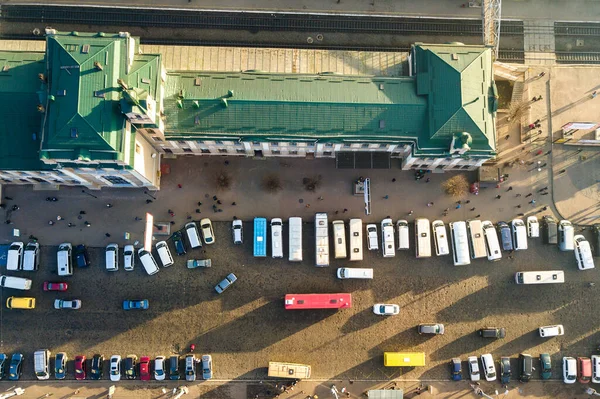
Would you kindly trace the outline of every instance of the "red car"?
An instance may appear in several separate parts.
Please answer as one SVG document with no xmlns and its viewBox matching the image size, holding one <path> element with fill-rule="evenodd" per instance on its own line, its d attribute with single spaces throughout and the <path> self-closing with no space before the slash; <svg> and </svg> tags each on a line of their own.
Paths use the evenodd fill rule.
<svg viewBox="0 0 600 399">
<path fill-rule="evenodd" d="M 68 284 L 65 282 L 50 282 L 46 281 L 43 286 L 43 290 L 46 291 L 59 291 L 63 292 L 68 290 Z"/>
<path fill-rule="evenodd" d="M 74 366 L 75 372 L 75 376 L 76 380 L 85 380 L 87 372 L 86 357 L 85 355 L 79 355 L 75 357 L 75 362 Z"/>
<path fill-rule="evenodd" d="M 150 379 L 150 358 L 147 356 L 142 356 L 140 359 L 139 365 L 140 369 L 140 380 L 147 381 L 151 380 Z"/>
</svg>

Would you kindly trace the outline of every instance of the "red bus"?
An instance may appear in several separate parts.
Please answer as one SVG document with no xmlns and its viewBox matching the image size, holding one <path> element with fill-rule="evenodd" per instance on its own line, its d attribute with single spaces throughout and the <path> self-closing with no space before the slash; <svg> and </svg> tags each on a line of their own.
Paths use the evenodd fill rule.
<svg viewBox="0 0 600 399">
<path fill-rule="evenodd" d="M 352 298 L 350 293 L 336 293 L 332 294 L 286 294 L 285 299 L 285 310 L 304 309 L 329 309 L 350 308 L 352 305 Z"/>
</svg>

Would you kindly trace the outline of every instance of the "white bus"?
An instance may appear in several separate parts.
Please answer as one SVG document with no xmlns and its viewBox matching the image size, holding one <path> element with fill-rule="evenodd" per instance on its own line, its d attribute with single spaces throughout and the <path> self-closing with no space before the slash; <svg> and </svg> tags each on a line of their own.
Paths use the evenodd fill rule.
<svg viewBox="0 0 600 399">
<path fill-rule="evenodd" d="M 493 224 L 491 221 L 483 221 L 482 226 L 484 233 L 486 244 L 486 249 L 488 260 L 493 261 L 499 261 L 502 257 L 498 236 Z"/>
<path fill-rule="evenodd" d="M 467 220 L 467 228 L 469 233 L 470 243 L 470 254 L 472 259 L 483 258 L 487 256 L 485 244 L 485 240 L 482 227 L 482 224 L 480 220 Z"/>
<path fill-rule="evenodd" d="M 435 220 L 432 224 L 434 243 L 435 248 L 437 256 L 448 255 L 449 253 L 449 247 L 448 240 L 444 223 L 440 220 Z"/>
<path fill-rule="evenodd" d="M 345 226 L 343 220 L 336 220 L 332 222 L 333 227 L 334 249 L 334 255 L 335 259 L 342 259 L 347 257 L 346 243 L 345 234 Z"/>
<path fill-rule="evenodd" d="M 394 229 L 392 219 L 388 218 L 381 221 L 382 237 L 382 245 L 383 257 L 395 257 Z"/>
<path fill-rule="evenodd" d="M 415 241 L 416 257 L 418 258 L 431 257 L 431 239 L 430 235 L 431 233 L 429 220 L 424 218 L 417 218 L 415 221 Z"/>
<path fill-rule="evenodd" d="M 316 213 L 315 218 L 315 238 L 316 248 L 315 252 L 316 258 L 316 267 L 325 267 L 329 266 L 329 248 L 328 225 L 328 217 L 326 213 Z"/>
<path fill-rule="evenodd" d="M 458 221 L 449 223 L 452 244 L 453 254 L 453 260 L 454 266 L 469 265 L 470 263 L 469 245 L 468 240 L 466 224 L 464 221 Z"/>
<path fill-rule="evenodd" d="M 559 270 L 554 270 L 550 271 L 542 271 L 520 272 L 515 273 L 515 280 L 517 284 L 542 284 L 561 283 L 565 283 L 564 276 L 564 272 Z"/>
<path fill-rule="evenodd" d="M 350 235 L 350 261 L 363 261 L 363 251 L 362 228 L 362 219 L 350 219 L 349 227 Z"/>
<path fill-rule="evenodd" d="M 295 262 L 299 262 L 303 260 L 302 253 L 302 217 L 291 217 L 288 219 L 289 227 L 289 261 Z"/>
</svg>

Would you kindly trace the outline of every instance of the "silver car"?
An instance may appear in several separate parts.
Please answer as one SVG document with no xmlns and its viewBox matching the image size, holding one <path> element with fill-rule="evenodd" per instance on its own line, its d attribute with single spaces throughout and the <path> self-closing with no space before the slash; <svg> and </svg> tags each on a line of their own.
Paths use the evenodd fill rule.
<svg viewBox="0 0 600 399">
<path fill-rule="evenodd" d="M 204 379 L 205 380 L 212 379 L 213 375 L 212 359 L 212 355 L 203 355 L 201 359 L 203 380 Z"/>
<path fill-rule="evenodd" d="M 194 355 L 187 355 L 185 359 L 185 373 L 186 381 L 195 381 L 196 379 L 196 359 Z"/>
<path fill-rule="evenodd" d="M 135 258 L 135 250 L 133 245 L 126 245 L 123 250 L 124 258 L 124 270 L 128 271 L 132 271 L 134 270 Z"/>
<path fill-rule="evenodd" d="M 220 294 L 228 288 L 236 281 L 237 281 L 237 277 L 232 273 L 229 274 L 229 275 L 216 286 L 215 287 L 216 293 Z"/>
<path fill-rule="evenodd" d="M 445 331 L 444 325 L 442 324 L 437 323 L 433 323 L 431 324 L 420 324 L 418 327 L 418 333 L 420 334 L 424 334 L 443 335 Z"/>
</svg>

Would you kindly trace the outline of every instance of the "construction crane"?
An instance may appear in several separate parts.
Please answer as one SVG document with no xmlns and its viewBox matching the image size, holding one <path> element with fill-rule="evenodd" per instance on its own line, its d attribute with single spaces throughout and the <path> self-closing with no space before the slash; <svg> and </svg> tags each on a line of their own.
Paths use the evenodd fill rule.
<svg viewBox="0 0 600 399">
<path fill-rule="evenodd" d="M 493 49 L 494 61 L 498 56 L 500 38 L 501 14 L 501 0 L 482 0 L 481 2 L 482 12 L 483 38 L 484 45 L 489 46 Z"/>
</svg>

